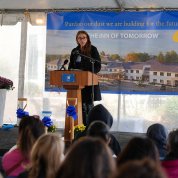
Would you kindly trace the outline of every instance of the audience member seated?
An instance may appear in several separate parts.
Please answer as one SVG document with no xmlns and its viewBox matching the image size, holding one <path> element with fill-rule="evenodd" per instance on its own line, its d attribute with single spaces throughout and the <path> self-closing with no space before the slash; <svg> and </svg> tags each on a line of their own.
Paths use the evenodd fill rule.
<svg viewBox="0 0 178 178">
<path fill-rule="evenodd" d="M 108 144 L 110 141 L 110 136 L 109 129 L 108 125 L 107 125 L 102 121 L 95 121 L 91 123 L 87 130 L 87 136 L 95 137 L 100 138 L 105 142 Z"/>
<path fill-rule="evenodd" d="M 142 160 L 127 161 L 129 162 L 125 163 L 119 167 L 118 168 L 116 171 L 116 172 L 112 178 L 167 178 L 167 177 L 164 172 L 160 164 L 148 158 L 146 158 Z"/>
<path fill-rule="evenodd" d="M 100 121 L 95 121 L 93 122 L 92 122 L 89 126 L 87 130 L 87 136 L 93 137 L 100 138 L 107 144 L 109 144 L 109 143 L 111 139 L 108 124 L 107 126 L 104 122 Z M 115 153 L 113 156 L 116 157 Z"/>
<path fill-rule="evenodd" d="M 55 178 L 57 172 L 64 157 L 63 153 L 64 149 L 64 144 L 62 140 L 59 135 L 51 133 L 50 133 L 43 135 L 37 140 L 32 149 L 30 161 L 29 167 L 28 165 L 27 170 L 19 175 L 18 178 Z"/>
<path fill-rule="evenodd" d="M 163 160 L 165 157 L 167 153 L 166 143 L 167 143 L 168 132 L 167 130 L 162 124 L 156 123 L 157 124 L 152 124 L 152 125 L 148 127 L 146 135 L 148 136 L 146 137 L 148 137 L 153 140 L 153 141 L 156 145 L 158 149 L 159 153 L 160 160 Z"/>
<path fill-rule="evenodd" d="M 113 157 L 111 151 L 105 142 L 100 139 L 96 138 L 87 137 L 83 137 L 75 142 L 74 143 L 69 149 L 68 152 L 65 157 L 64 161 L 63 161 L 59 170 L 57 174 L 56 178 L 109 178 L 111 174 L 115 169 L 115 162 Z"/>
<path fill-rule="evenodd" d="M 17 176 L 22 172 L 24 171 L 24 166 L 28 164 L 29 162 L 30 151 L 31 151 L 33 145 L 38 138 L 43 134 L 44 134 L 45 130 L 44 126 L 42 122 L 39 117 L 35 116 L 25 116 L 25 117 L 21 119 L 19 126 L 18 133 L 18 138 L 16 147 L 13 147 L 9 152 L 5 153 L 2 159 L 2 165 L 5 172 L 7 176 L 12 176 L 16 177 Z"/>
<path fill-rule="evenodd" d="M 162 166 L 163 166 L 169 178 L 178 178 L 178 129 L 176 130 L 174 130 L 169 133 L 168 137 L 168 141 L 167 145 L 168 149 L 168 153 L 165 158 L 162 162 Z"/>
<path fill-rule="evenodd" d="M 113 123 L 113 118 L 109 111 L 101 104 L 99 104 L 95 106 L 89 111 L 88 118 L 88 122 L 86 126 L 86 130 L 87 130 L 90 124 L 95 121 L 101 121 L 105 123 L 110 129 Z M 109 145 L 111 149 L 112 149 L 114 154 L 117 156 L 121 151 L 120 145 L 116 138 L 111 134 L 110 135 L 110 140 Z M 77 138 L 77 139 L 81 137 L 86 135 L 86 131 L 84 131 L 84 132 L 76 136 Z"/>
<path fill-rule="evenodd" d="M 140 160 L 145 158 L 149 158 L 155 161 L 155 162 L 159 162 L 159 154 L 156 146 L 151 139 L 148 138 L 134 137 L 128 143 L 119 156 L 117 160 L 117 165 L 118 167 L 124 163 L 131 160 Z"/>
</svg>

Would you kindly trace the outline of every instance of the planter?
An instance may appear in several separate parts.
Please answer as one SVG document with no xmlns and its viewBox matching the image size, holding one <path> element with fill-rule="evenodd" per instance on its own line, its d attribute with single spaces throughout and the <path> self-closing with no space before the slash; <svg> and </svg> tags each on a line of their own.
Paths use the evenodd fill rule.
<svg viewBox="0 0 178 178">
<path fill-rule="evenodd" d="M 4 111 L 5 107 L 6 94 L 7 90 L 5 89 L 0 89 L 0 126 L 4 125 L 3 124 Z"/>
</svg>

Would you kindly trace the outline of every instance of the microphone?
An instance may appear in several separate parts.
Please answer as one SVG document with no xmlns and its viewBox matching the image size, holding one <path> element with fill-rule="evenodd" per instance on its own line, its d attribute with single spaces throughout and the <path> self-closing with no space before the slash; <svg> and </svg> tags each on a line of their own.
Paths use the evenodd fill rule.
<svg viewBox="0 0 178 178">
<path fill-rule="evenodd" d="M 63 70 L 62 69 L 66 70 L 66 68 L 64 66 L 68 63 L 68 59 L 65 59 L 63 64 L 59 70 Z"/>
<path fill-rule="evenodd" d="M 68 63 L 68 59 L 64 59 L 66 60 L 64 61 L 63 66 L 67 64 Z"/>
</svg>

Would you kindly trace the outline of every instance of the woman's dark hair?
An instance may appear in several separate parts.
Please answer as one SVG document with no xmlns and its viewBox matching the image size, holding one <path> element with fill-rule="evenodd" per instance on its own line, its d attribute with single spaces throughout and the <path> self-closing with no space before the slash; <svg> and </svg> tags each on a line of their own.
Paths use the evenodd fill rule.
<svg viewBox="0 0 178 178">
<path fill-rule="evenodd" d="M 112 154 L 106 143 L 100 139 L 88 137 L 83 137 L 74 143 L 67 154 L 57 174 L 56 178 L 105 178 L 109 178 L 111 173 L 112 173 L 115 168 L 115 162 L 113 158 L 112 159 Z"/>
<path fill-rule="evenodd" d="M 155 161 L 159 161 L 159 156 L 158 151 L 156 146 L 151 139 L 147 138 L 135 137 L 131 139 L 126 146 L 119 156 L 117 160 L 117 165 L 119 166 L 124 163 L 131 160 L 140 160 L 146 157 L 148 157 Z"/>
<path fill-rule="evenodd" d="M 87 41 L 85 45 L 81 50 L 81 53 L 88 56 L 91 56 L 91 43 L 90 38 L 87 32 L 82 30 L 80 31 L 78 31 L 76 35 L 76 41 L 79 46 L 78 40 L 78 36 L 81 34 L 82 34 L 86 35 L 87 39 Z"/>
<path fill-rule="evenodd" d="M 119 167 L 118 168 L 112 178 L 167 178 L 167 177 L 164 171 L 160 165 L 159 163 L 154 161 L 149 158 L 144 158 L 146 159 L 140 160 L 128 161 L 128 162 L 124 164 Z"/>
<path fill-rule="evenodd" d="M 19 131 L 18 140 L 17 144 L 23 155 L 28 158 L 33 145 L 38 138 L 43 134 L 45 133 L 45 128 L 42 122 L 39 117 L 35 116 L 26 116 L 22 118 L 19 125 Z"/>
<path fill-rule="evenodd" d="M 95 121 L 93 122 L 89 125 L 89 126 L 87 130 L 87 136 L 96 137 L 100 138 L 106 142 L 107 144 L 110 138 L 109 127 L 110 126 L 107 126 L 104 122 L 100 121 Z"/>
<path fill-rule="evenodd" d="M 171 152 L 171 156 L 175 158 L 173 159 L 178 158 L 178 150 L 177 152 L 178 148 L 178 129 L 171 131 L 168 136 L 168 146 L 169 150 L 168 150 L 170 155 Z"/>
</svg>

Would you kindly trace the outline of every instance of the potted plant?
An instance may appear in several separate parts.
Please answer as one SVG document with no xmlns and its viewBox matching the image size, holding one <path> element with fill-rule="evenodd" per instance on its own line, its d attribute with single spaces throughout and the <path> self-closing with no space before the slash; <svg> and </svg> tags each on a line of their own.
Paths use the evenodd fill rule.
<svg viewBox="0 0 178 178">
<path fill-rule="evenodd" d="M 12 90 L 15 88 L 13 86 L 13 82 L 11 80 L 0 76 L 0 89 Z"/>
</svg>

